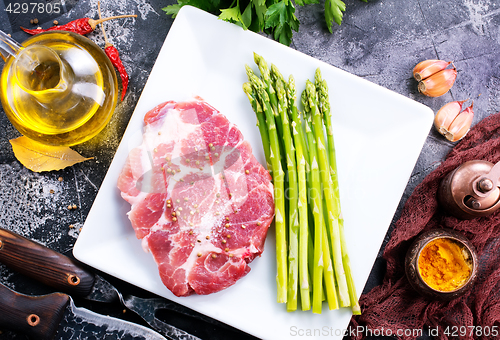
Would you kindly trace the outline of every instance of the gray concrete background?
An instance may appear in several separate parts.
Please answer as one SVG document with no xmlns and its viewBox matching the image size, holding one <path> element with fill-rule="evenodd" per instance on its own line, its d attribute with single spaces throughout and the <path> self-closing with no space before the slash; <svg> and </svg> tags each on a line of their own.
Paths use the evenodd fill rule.
<svg viewBox="0 0 500 340">
<path fill-rule="evenodd" d="M 324 22 L 322 5 L 311 5 L 297 9 L 296 13 L 301 23 L 299 32 L 295 33 L 291 47 L 302 52 L 429 106 L 435 112 L 448 101 L 474 99 L 475 123 L 500 110 L 500 3 L 496 0 L 371 0 L 367 3 L 356 0 L 344 0 L 347 7 L 342 25 L 334 27 L 333 35 L 329 33 Z M 82 226 L 143 88 L 159 51 L 173 20 L 160 10 L 174 0 L 102 0 L 103 15 L 135 13 L 140 16 L 135 20 L 112 22 L 106 26 L 108 34 L 120 52 L 131 79 L 126 99 L 118 105 L 115 115 L 108 127 L 94 140 L 74 148 L 83 155 L 96 157 L 93 161 L 85 162 L 60 171 L 38 174 L 26 170 L 14 157 L 9 140 L 20 136 L 1 111 L 0 119 L 0 226 L 14 231 L 45 244 L 55 250 L 69 254 L 78 234 L 78 227 Z M 439 98 L 430 98 L 419 94 L 411 72 L 416 63 L 426 59 L 440 59 L 453 61 L 458 71 L 458 77 L 451 91 Z M 415 187 L 428 174 L 437 167 L 454 145 L 431 129 L 393 220 L 397 219 L 402 206 Z M 204 339 L 233 339 L 246 337 L 220 325 L 205 324 L 175 315 L 168 315 L 170 322 L 186 328 Z M 85 16 L 97 19 L 97 0 L 65 1 L 64 14 L 43 16 L 42 27 L 48 27 L 55 18 L 61 23 Z M 19 30 L 19 25 L 28 25 L 30 17 L 5 12 L 10 0 L 0 4 L 0 29 L 22 42 L 28 36 Z M 0 265 L 0 282 L 25 293 L 40 294 L 51 291 Z M 384 271 L 384 264 L 379 255 L 365 290 L 370 289 L 380 281 Z M 120 306 L 87 305 L 95 310 L 140 322 L 131 316 L 123 314 Z M 24 339 L 24 336 L 2 329 L 0 339 Z M 146 296 L 148 294 L 120 282 L 115 282 L 121 289 Z M 104 41 L 99 30 L 88 36 L 103 47 Z M 70 212 L 66 208 L 69 203 L 78 205 L 78 209 Z M 70 223 L 77 228 L 69 229 Z M 391 224 L 386 239 L 390 236 Z M 410 130 L 407 137 L 412 138 Z M 56 194 L 48 193 L 52 189 Z"/>
</svg>

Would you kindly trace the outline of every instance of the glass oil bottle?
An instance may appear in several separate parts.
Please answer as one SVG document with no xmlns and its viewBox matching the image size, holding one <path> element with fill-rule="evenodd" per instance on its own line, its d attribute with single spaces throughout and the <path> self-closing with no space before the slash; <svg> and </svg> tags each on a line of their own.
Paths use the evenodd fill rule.
<svg viewBox="0 0 500 340">
<path fill-rule="evenodd" d="M 116 74 L 110 60 L 97 45 L 87 38 L 71 32 L 59 31 L 51 31 L 33 36 L 20 45 L 0 31 L 0 53 L 5 61 L 0 80 L 0 98 L 7 117 L 20 133 L 31 139 L 47 145 L 70 146 L 84 142 L 92 138 L 104 128 L 110 120 L 116 106 L 118 90 Z"/>
</svg>

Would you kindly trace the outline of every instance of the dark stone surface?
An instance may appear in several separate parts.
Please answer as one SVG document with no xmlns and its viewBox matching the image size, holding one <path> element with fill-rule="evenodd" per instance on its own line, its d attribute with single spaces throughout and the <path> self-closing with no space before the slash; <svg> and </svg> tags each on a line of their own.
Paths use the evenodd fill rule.
<svg viewBox="0 0 500 340">
<path fill-rule="evenodd" d="M 371 0 L 367 3 L 356 0 L 345 0 L 347 8 L 342 25 L 333 27 L 333 35 L 328 32 L 323 20 L 324 11 L 319 4 L 296 9 L 301 24 L 300 31 L 294 35 L 291 47 L 426 105 L 436 112 L 443 104 L 454 100 L 473 99 L 475 112 L 474 124 L 500 109 L 500 3 L 495 0 L 405 0 Z M 89 211 L 161 47 L 173 20 L 162 12 L 161 8 L 176 1 L 170 0 L 102 0 L 103 16 L 136 13 L 139 18 L 113 22 L 106 25 L 108 35 L 120 52 L 131 79 L 128 93 L 124 101 L 119 103 L 112 121 L 95 139 L 73 148 L 85 156 L 93 156 L 94 159 L 60 171 L 37 174 L 25 169 L 14 156 L 8 139 L 20 136 L 1 111 L 0 117 L 0 225 L 69 255 Z M 458 78 L 452 90 L 440 98 L 429 98 L 419 94 L 410 70 L 423 59 L 453 60 L 458 72 Z M 396 221 L 405 201 L 424 177 L 437 167 L 454 145 L 431 129 L 393 220 Z M 246 337 L 224 326 L 205 322 L 179 314 L 165 313 L 164 317 L 169 322 L 206 339 L 242 339 Z M 41 26 L 49 27 L 55 19 L 62 23 L 82 17 L 97 18 L 97 0 L 65 1 L 66 5 L 61 15 L 40 15 Z M 18 29 L 20 25 L 30 27 L 31 15 L 15 15 L 4 10 L 15 0 L 4 0 L 0 5 L 0 29 L 21 42 L 28 36 Z M 49 288 L 37 284 L 0 264 L 0 282 L 23 293 L 40 294 L 51 292 Z M 120 304 L 106 305 L 77 301 L 78 305 L 87 307 L 104 314 L 113 315 L 137 322 L 142 322 L 129 313 L 124 313 Z M 380 282 L 386 267 L 380 253 L 364 291 L 368 291 Z M 109 277 L 124 292 L 146 297 L 151 294 Z M 25 339 L 24 336 L 2 329 L 0 340 Z M 101 46 L 105 44 L 100 30 L 88 36 Z M 66 208 L 69 203 L 79 206 L 75 211 Z M 386 236 L 386 242 L 390 235 L 392 224 Z M 413 138 L 409 130 L 407 138 Z"/>
</svg>

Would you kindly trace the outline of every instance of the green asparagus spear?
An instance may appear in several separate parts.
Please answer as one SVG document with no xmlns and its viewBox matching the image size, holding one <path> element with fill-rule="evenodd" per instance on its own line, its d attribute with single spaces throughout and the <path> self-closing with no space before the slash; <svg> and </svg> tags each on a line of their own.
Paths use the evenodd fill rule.
<svg viewBox="0 0 500 340">
<path fill-rule="evenodd" d="M 312 196 L 311 192 L 313 187 L 311 180 L 312 176 L 311 174 L 310 159 L 310 153 L 308 153 L 308 147 L 314 146 L 303 143 L 305 146 L 304 150 L 306 162 L 306 174 L 307 188 L 308 214 L 308 222 L 309 226 L 308 231 L 309 235 L 308 240 L 308 267 L 310 275 L 311 280 L 310 281 L 312 284 L 312 276 L 314 272 L 314 255 L 315 251 L 313 239 L 314 237 L 314 230 L 315 226 L 314 221 L 314 215 L 312 209 L 313 205 L 312 200 Z M 305 141 L 306 135 L 303 128 L 298 130 L 299 135 L 303 136 Z M 304 97 L 305 93 L 303 91 L 301 98 L 301 102 L 304 103 L 304 99 L 308 100 Z M 306 112 L 309 108 L 308 109 L 308 105 L 304 105 L 304 112 Z M 299 121 L 301 119 L 300 115 L 300 111 L 296 111 L 298 112 Z M 323 300 L 327 299 L 324 296 Z M 311 285 L 311 292 L 313 288 Z M 307 115 L 304 113 L 304 117 Z"/>
<path fill-rule="evenodd" d="M 274 117 L 270 103 L 268 94 L 262 81 L 253 72 L 250 67 L 247 67 L 247 74 L 250 81 L 257 94 L 266 117 L 266 125 L 268 130 L 270 142 L 270 158 L 273 174 L 274 190 L 275 212 L 276 245 L 277 261 L 277 299 L 279 303 L 286 303 L 287 299 L 287 251 L 286 234 L 285 211 L 284 182 L 284 173 L 281 164 L 281 159 L 278 135 Z"/>
<path fill-rule="evenodd" d="M 288 286 L 287 311 L 293 311 L 297 309 L 298 297 L 299 269 L 299 245 L 298 194 L 297 174 L 295 148 L 291 133 L 288 115 L 288 104 L 286 94 L 286 84 L 281 74 L 275 65 L 271 65 L 271 73 L 274 86 L 276 90 L 278 101 L 278 111 L 282 121 L 283 133 L 282 138 L 284 142 L 286 155 L 286 165 L 288 176 L 287 198 L 289 203 L 289 210 L 288 259 Z"/>
<path fill-rule="evenodd" d="M 295 147 L 297 164 L 298 188 L 298 204 L 299 226 L 299 274 L 301 306 L 302 310 L 308 310 L 311 308 L 310 303 L 310 282 L 308 266 L 308 251 L 309 235 L 308 216 L 307 193 L 306 168 L 306 158 L 304 154 L 305 150 L 301 136 L 303 139 L 302 126 L 300 125 L 300 119 L 296 105 L 296 91 L 294 78 L 290 75 L 287 87 L 288 113 L 292 120 L 292 133 Z"/>
<path fill-rule="evenodd" d="M 342 251 L 338 219 L 339 213 L 335 200 L 329 168 L 324 136 L 322 118 L 319 111 L 317 101 L 317 93 L 313 82 L 307 81 L 306 84 L 307 99 L 309 104 L 313 130 L 315 138 L 318 157 L 318 162 L 325 199 L 328 211 L 328 225 L 331 237 L 332 249 L 332 253 L 335 272 L 339 293 L 340 305 L 343 307 L 350 306 L 350 299 L 348 287 L 342 260 Z"/>
<path fill-rule="evenodd" d="M 335 149 L 331 118 L 330 102 L 329 97 L 327 82 L 322 78 L 320 69 L 318 68 L 315 74 L 315 84 L 318 95 L 320 108 L 327 134 L 328 152 L 328 156 L 334 196 L 336 199 L 337 208 L 339 212 L 339 228 L 342 251 L 342 260 L 346 276 L 352 310 L 355 315 L 361 314 L 361 312 L 357 296 L 356 289 L 352 275 L 345 237 L 343 220 L 341 212 L 337 167 L 336 162 Z"/>
<path fill-rule="evenodd" d="M 310 148 L 309 149 L 309 157 L 311 166 L 310 170 L 311 176 L 311 188 L 309 188 L 309 194 L 311 198 L 312 209 L 314 220 L 314 260 L 313 283 L 313 294 L 312 309 L 313 313 L 321 314 L 322 305 L 324 266 L 324 254 L 323 239 L 324 235 L 323 230 L 324 226 L 323 211 L 321 200 L 321 181 L 319 171 L 317 164 L 317 153 L 315 145 L 315 141 L 309 124 L 306 124 L 306 134 Z M 307 100 L 308 97 L 302 96 L 303 104 L 305 104 L 304 99 Z M 305 111 L 308 111 L 308 106 L 305 105 Z"/>
</svg>

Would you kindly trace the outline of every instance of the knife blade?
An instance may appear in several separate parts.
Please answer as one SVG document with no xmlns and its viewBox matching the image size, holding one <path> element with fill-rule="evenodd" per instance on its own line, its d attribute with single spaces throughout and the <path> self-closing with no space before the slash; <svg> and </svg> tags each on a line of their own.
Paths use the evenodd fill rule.
<svg viewBox="0 0 500 340">
<path fill-rule="evenodd" d="M 111 317 L 98 314 L 83 308 L 75 306 L 71 297 L 62 293 L 55 293 L 38 296 L 30 296 L 18 293 L 0 283 L 0 326 L 21 332 L 36 340 L 66 340 L 89 339 L 105 339 L 112 340 L 116 339 L 153 340 L 166 340 L 166 338 L 146 327 L 126 321 Z"/>
<path fill-rule="evenodd" d="M 155 323 L 148 315 L 140 315 L 137 310 L 129 309 L 121 293 L 110 283 L 99 275 L 93 273 L 74 260 L 43 245 L 8 230 L 0 228 L 0 262 L 24 275 L 34 279 L 60 291 L 89 300 L 107 303 L 119 301 L 123 306 L 137 314 L 147 322 L 150 326 L 169 338 L 183 340 L 201 340 L 197 337 L 166 323 Z M 184 312 L 180 308 L 177 312 Z"/>
</svg>

